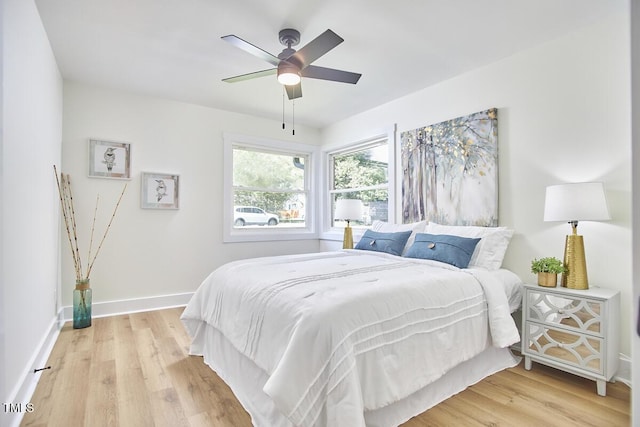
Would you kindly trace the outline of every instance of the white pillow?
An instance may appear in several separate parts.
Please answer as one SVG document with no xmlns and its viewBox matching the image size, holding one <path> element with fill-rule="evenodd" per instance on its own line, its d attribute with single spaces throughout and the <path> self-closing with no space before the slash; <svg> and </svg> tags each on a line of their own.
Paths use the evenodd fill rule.
<svg viewBox="0 0 640 427">
<path fill-rule="evenodd" d="M 392 224 L 384 221 L 374 220 L 371 227 L 372 231 L 389 233 L 407 231 L 412 231 L 412 233 L 407 241 L 403 250 L 402 254 L 403 256 L 406 252 L 413 244 L 417 233 L 421 233 L 425 231 L 425 226 L 427 225 L 427 221 L 423 221 L 406 224 Z"/>
<path fill-rule="evenodd" d="M 496 270 L 500 268 L 511 238 L 514 234 L 514 230 L 503 227 L 460 226 L 441 225 L 430 221 L 426 227 L 426 232 L 432 234 L 443 234 L 474 238 L 481 238 L 476 247 L 472 256 L 468 268 L 479 267 L 489 270 Z"/>
</svg>

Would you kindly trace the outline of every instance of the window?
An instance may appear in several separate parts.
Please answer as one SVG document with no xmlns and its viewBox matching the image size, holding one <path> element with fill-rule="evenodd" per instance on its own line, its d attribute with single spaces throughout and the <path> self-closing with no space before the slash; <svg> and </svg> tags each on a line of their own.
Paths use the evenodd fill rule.
<svg viewBox="0 0 640 427">
<path fill-rule="evenodd" d="M 351 226 L 370 226 L 373 220 L 389 221 L 389 177 L 391 172 L 389 159 L 391 159 L 389 137 L 385 136 L 338 151 L 331 152 L 328 159 L 330 180 L 330 189 L 331 227 L 344 227 L 345 221 L 333 218 L 336 200 L 343 198 L 362 200 L 363 209 L 362 218 L 350 221 Z"/>
<path fill-rule="evenodd" d="M 267 141 L 249 137 L 225 134 L 225 241 L 270 240 L 279 240 L 301 238 L 313 238 L 309 234 L 314 232 L 311 188 L 312 162 L 314 147 L 277 141 Z"/>
</svg>

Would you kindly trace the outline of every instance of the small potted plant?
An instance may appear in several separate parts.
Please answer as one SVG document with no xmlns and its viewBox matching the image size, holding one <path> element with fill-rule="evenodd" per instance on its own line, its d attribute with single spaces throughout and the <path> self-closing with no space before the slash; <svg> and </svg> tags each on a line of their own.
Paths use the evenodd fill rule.
<svg viewBox="0 0 640 427">
<path fill-rule="evenodd" d="M 534 259 L 531 264 L 531 272 L 538 275 L 538 285 L 548 287 L 557 287 L 557 275 L 568 271 L 562 261 L 554 257 L 546 257 L 539 259 Z"/>
</svg>

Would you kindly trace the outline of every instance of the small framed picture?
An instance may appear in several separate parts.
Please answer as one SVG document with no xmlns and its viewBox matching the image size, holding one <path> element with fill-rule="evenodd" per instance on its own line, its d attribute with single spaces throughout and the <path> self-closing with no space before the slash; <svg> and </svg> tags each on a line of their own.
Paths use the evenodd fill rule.
<svg viewBox="0 0 640 427">
<path fill-rule="evenodd" d="M 131 175 L 131 143 L 107 141 L 94 139 L 89 139 L 89 177 L 101 178 L 130 179 Z"/>
<path fill-rule="evenodd" d="M 142 182 L 141 195 L 141 207 L 144 209 L 179 209 L 179 175 L 173 174 L 160 173 L 142 172 L 141 177 Z"/>
</svg>

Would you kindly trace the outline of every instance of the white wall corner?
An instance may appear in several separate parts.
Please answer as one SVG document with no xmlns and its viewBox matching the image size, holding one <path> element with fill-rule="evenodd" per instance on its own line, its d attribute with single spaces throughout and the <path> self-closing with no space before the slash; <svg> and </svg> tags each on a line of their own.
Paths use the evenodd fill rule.
<svg viewBox="0 0 640 427">
<path fill-rule="evenodd" d="M 614 381 L 619 381 L 623 383 L 632 388 L 632 362 L 630 357 L 621 353 L 620 352 L 619 359 L 619 367 L 617 372 L 614 377 Z"/>
</svg>

